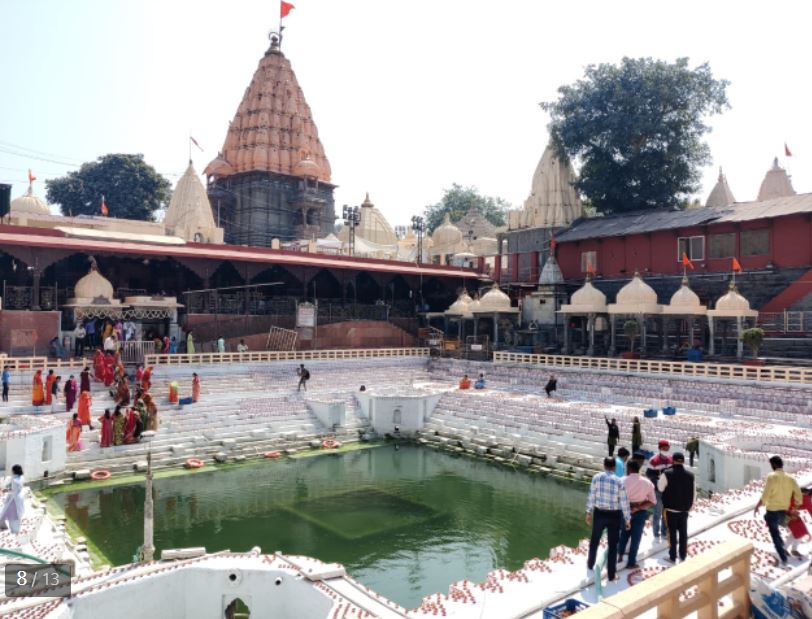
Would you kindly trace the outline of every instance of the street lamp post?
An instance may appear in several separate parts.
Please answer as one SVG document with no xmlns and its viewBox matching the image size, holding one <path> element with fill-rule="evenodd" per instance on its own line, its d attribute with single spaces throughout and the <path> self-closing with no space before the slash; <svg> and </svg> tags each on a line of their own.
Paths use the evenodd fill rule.
<svg viewBox="0 0 812 619">
<path fill-rule="evenodd" d="M 353 257 L 355 248 L 355 228 L 360 224 L 361 214 L 361 209 L 357 206 L 353 206 L 343 205 L 343 216 L 344 224 L 349 227 L 349 254 Z"/>
<path fill-rule="evenodd" d="M 422 263 L 423 245 L 423 237 L 425 230 L 425 222 L 423 217 L 419 216 L 413 216 L 411 219 L 412 229 L 415 233 L 417 238 L 417 263 Z"/>
</svg>

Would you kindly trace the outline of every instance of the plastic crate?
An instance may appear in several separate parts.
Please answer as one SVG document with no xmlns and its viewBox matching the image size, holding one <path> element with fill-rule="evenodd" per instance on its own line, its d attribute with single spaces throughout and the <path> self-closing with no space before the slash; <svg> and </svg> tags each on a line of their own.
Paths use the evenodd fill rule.
<svg viewBox="0 0 812 619">
<path fill-rule="evenodd" d="M 672 416 L 676 414 L 677 410 L 675 407 L 664 407 L 663 410 L 663 414 L 668 416 Z"/>
<path fill-rule="evenodd" d="M 570 598 L 561 603 L 544 608 L 543 615 L 543 619 L 561 619 L 572 615 L 589 607 L 590 605 L 582 601 Z"/>
<path fill-rule="evenodd" d="M 646 409 L 643 411 L 644 417 L 645 418 L 656 418 L 658 415 L 658 410 L 654 409 Z"/>
</svg>

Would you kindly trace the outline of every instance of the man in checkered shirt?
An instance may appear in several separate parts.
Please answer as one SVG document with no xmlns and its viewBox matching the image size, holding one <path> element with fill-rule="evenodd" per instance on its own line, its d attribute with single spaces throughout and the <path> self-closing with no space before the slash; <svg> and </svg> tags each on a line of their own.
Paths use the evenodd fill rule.
<svg viewBox="0 0 812 619">
<path fill-rule="evenodd" d="M 607 529 L 608 545 L 607 569 L 609 581 L 616 580 L 617 549 L 621 526 L 625 525 L 626 530 L 630 529 L 631 515 L 629 501 L 622 480 L 615 475 L 615 458 L 606 457 L 604 461 L 604 471 L 593 476 L 589 492 L 586 508 L 586 523 L 592 525 L 592 531 L 590 540 L 587 565 L 589 570 L 593 570 L 599 545 L 603 530 Z M 600 574 L 595 576 L 600 579 Z"/>
</svg>

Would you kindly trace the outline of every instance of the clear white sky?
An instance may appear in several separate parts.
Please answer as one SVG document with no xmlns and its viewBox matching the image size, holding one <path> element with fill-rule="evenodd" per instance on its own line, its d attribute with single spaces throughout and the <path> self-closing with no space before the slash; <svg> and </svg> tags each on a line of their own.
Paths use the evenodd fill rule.
<svg viewBox="0 0 812 619">
<path fill-rule="evenodd" d="M 546 119 L 537 102 L 554 98 L 558 86 L 579 79 L 587 63 L 616 62 L 623 56 L 689 57 L 694 65 L 709 60 L 715 76 L 729 79 L 732 109 L 712 121 L 711 145 L 714 162 L 704 173 L 703 201 L 715 181 L 719 164 L 723 166 L 737 200 L 755 199 L 761 180 L 776 154 L 789 169 L 797 192 L 812 191 L 812 125 L 810 121 L 809 37 L 812 9 L 810 1 L 710 2 L 483 0 L 293 0 L 296 8 L 287 19 L 283 50 L 290 59 L 311 107 L 337 183 L 336 204 L 360 203 L 366 190 L 395 226 L 440 198 L 443 188 L 458 182 L 521 205 L 529 191 L 532 174 L 547 140 Z M 0 182 L 14 182 L 13 196 L 23 192 L 28 167 L 42 180 L 66 173 L 66 162 L 80 163 L 110 152 L 137 152 L 174 182 L 186 166 L 189 129 L 206 150 L 193 155 L 199 172 L 222 146 L 227 127 L 278 22 L 278 0 L 1 0 L 0 15 Z M 57 163 L 8 154 L 10 144 L 50 154 Z M 795 156 L 786 161 L 782 153 L 785 140 Z"/>
</svg>

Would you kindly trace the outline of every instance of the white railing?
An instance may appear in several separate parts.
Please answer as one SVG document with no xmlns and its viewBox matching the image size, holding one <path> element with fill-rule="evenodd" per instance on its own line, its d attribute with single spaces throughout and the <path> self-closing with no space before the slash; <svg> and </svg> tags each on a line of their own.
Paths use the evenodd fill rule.
<svg viewBox="0 0 812 619">
<path fill-rule="evenodd" d="M 258 363 L 284 361 L 307 361 L 375 358 L 416 357 L 430 357 L 430 348 L 382 348 L 380 349 L 350 349 L 295 351 L 252 351 L 241 353 L 156 354 L 145 355 L 145 365 L 181 365 L 231 363 Z"/>
<path fill-rule="evenodd" d="M 546 366 L 550 367 L 604 370 L 652 374 L 668 374 L 684 376 L 771 382 L 776 381 L 808 384 L 812 384 L 812 368 L 785 366 L 751 366 L 739 364 L 722 364 L 683 362 L 652 360 L 640 360 L 598 357 L 532 354 L 498 351 L 493 356 L 494 363 L 514 363 Z"/>
<path fill-rule="evenodd" d="M 680 564 L 645 580 L 644 584 L 633 586 L 594 605 L 579 612 L 579 619 L 634 618 L 656 610 L 655 615 L 660 618 L 679 619 L 692 615 L 700 619 L 720 619 L 747 618 L 751 616 L 749 592 L 750 586 L 750 566 L 753 544 L 744 540 L 732 540 L 720 544 Z M 685 593 L 695 587 L 694 592 Z"/>
<path fill-rule="evenodd" d="M 63 360 L 56 358 L 51 358 L 44 356 L 16 357 L 0 356 L 0 365 L 4 367 L 8 367 L 10 371 L 35 369 L 52 369 L 67 368 L 80 370 L 89 363 L 84 359 L 73 359 Z"/>
</svg>

